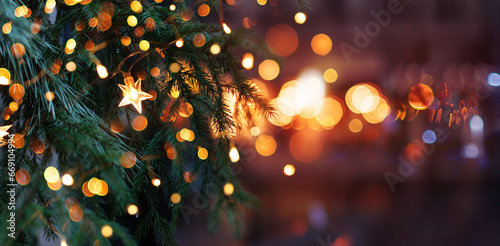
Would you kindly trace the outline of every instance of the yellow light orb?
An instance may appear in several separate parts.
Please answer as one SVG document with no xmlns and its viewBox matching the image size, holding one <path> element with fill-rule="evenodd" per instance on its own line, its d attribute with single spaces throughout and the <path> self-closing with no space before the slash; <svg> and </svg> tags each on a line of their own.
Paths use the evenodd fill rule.
<svg viewBox="0 0 500 246">
<path fill-rule="evenodd" d="M 46 8 L 52 9 L 55 8 L 56 4 L 56 1 L 54 0 L 47 0 L 46 4 Z"/>
<path fill-rule="evenodd" d="M 204 148 L 200 148 L 198 151 L 198 157 L 202 160 L 206 160 L 208 157 L 208 153 L 207 149 Z"/>
<path fill-rule="evenodd" d="M 170 64 L 169 68 L 172 73 L 176 73 L 180 71 L 181 69 L 181 67 L 179 63 L 173 62 L 175 63 Z"/>
<path fill-rule="evenodd" d="M 96 66 L 96 68 L 98 75 L 101 79 L 107 78 L 108 77 L 108 73 L 107 68 L 100 64 Z"/>
<path fill-rule="evenodd" d="M 55 182 L 47 182 L 47 186 L 51 189 L 56 191 L 60 189 L 62 187 L 62 183 L 60 179 L 59 179 Z"/>
<path fill-rule="evenodd" d="M 231 33 L 231 29 L 230 28 L 226 23 L 222 23 L 222 25 L 223 29 L 226 34 L 230 34 Z"/>
<path fill-rule="evenodd" d="M 332 47 L 332 42 L 330 38 L 327 35 L 323 34 L 319 34 L 315 36 L 314 36 L 311 42 L 311 46 L 313 50 L 313 52 L 319 55 L 324 56 L 328 54 L 331 51 Z"/>
<path fill-rule="evenodd" d="M 178 193 L 173 193 L 170 198 L 171 202 L 175 204 L 178 204 L 181 200 L 181 195 Z"/>
<path fill-rule="evenodd" d="M 68 62 L 66 65 L 66 69 L 70 72 L 72 72 L 76 70 L 76 63 L 72 61 Z"/>
<path fill-rule="evenodd" d="M 69 174 L 64 174 L 61 179 L 63 184 L 66 186 L 70 186 L 73 185 L 74 181 L 72 176 Z"/>
<path fill-rule="evenodd" d="M 161 185 L 161 180 L 157 178 L 155 178 L 152 180 L 152 184 L 157 187 Z"/>
<path fill-rule="evenodd" d="M 47 101 L 53 101 L 55 97 L 55 95 L 52 91 L 48 91 L 45 93 L 45 97 Z"/>
<path fill-rule="evenodd" d="M 127 213 L 131 215 L 136 215 L 138 212 L 138 207 L 136 205 L 132 204 L 131 204 L 127 206 Z"/>
<path fill-rule="evenodd" d="M 331 83 L 335 82 L 338 78 L 338 74 L 336 70 L 331 68 L 329 69 L 328 69 L 324 72 L 324 76 L 323 76 L 325 81 L 329 83 Z"/>
<path fill-rule="evenodd" d="M 253 69 L 254 62 L 254 58 L 252 54 L 250 53 L 245 53 L 243 56 L 242 61 L 242 65 L 245 69 L 250 70 L 252 67 Z"/>
<path fill-rule="evenodd" d="M 74 49 L 76 46 L 76 41 L 73 39 L 69 39 L 66 44 L 66 48 L 70 49 Z"/>
<path fill-rule="evenodd" d="M 216 44 L 213 44 L 210 48 L 210 52 L 215 55 L 219 54 L 221 52 L 221 48 L 220 45 Z"/>
<path fill-rule="evenodd" d="M 257 3 L 260 5 L 266 5 L 267 1 L 268 0 L 257 0 Z"/>
<path fill-rule="evenodd" d="M 269 81 L 274 79 L 279 75 L 280 69 L 280 68 L 277 62 L 273 60 L 264 60 L 259 66 L 258 70 L 259 74 L 264 80 L 268 80 Z"/>
<path fill-rule="evenodd" d="M 259 135 L 261 131 L 259 127 L 252 127 L 250 130 L 251 135 L 254 136 L 254 137 Z"/>
<path fill-rule="evenodd" d="M 301 24 L 305 23 L 305 22 L 307 18 L 306 14 L 302 12 L 299 12 L 295 14 L 294 19 L 296 23 Z"/>
<path fill-rule="evenodd" d="M 239 153 L 237 149 L 235 148 L 237 147 L 232 147 L 229 152 L 229 156 L 231 161 L 234 163 L 238 162 L 240 159 Z"/>
<path fill-rule="evenodd" d="M 51 183 L 55 183 L 56 182 L 60 179 L 58 170 L 54 167 L 52 166 L 50 166 L 46 168 L 44 172 L 44 178 L 45 178 L 47 182 Z"/>
<path fill-rule="evenodd" d="M 322 126 L 330 128 L 336 125 L 341 119 L 343 115 L 343 109 L 341 104 L 338 100 L 331 98 L 324 98 L 321 103 L 317 104 L 314 110 L 315 118 Z"/>
<path fill-rule="evenodd" d="M 358 119 L 354 119 L 352 120 L 351 120 L 349 124 L 349 128 L 351 132 L 356 133 L 360 132 L 362 130 L 363 126 L 362 122 Z"/>
<path fill-rule="evenodd" d="M 231 183 L 226 183 L 223 188 L 224 194 L 227 196 L 229 196 L 233 194 L 234 192 L 234 185 Z"/>
<path fill-rule="evenodd" d="M 169 6 L 169 8 L 171 11 L 175 11 L 176 10 L 176 6 L 173 4 Z"/>
<path fill-rule="evenodd" d="M 129 26 L 134 27 L 137 25 L 138 21 L 136 17 L 132 15 L 130 15 L 127 19 L 127 23 Z"/>
<path fill-rule="evenodd" d="M 295 167 L 293 165 L 289 164 L 288 164 L 283 168 L 283 172 L 286 176 L 290 176 L 294 175 L 295 171 Z"/>
<path fill-rule="evenodd" d="M 14 112 L 18 110 L 19 106 L 17 102 L 11 102 L 9 105 L 9 109 L 13 111 Z"/>
<path fill-rule="evenodd" d="M 6 23 L 2 26 L 2 30 L 4 34 L 9 34 L 12 30 L 12 28 L 11 23 Z"/>
<path fill-rule="evenodd" d="M 184 44 L 184 42 L 182 38 L 181 38 L 177 40 L 176 39 L 175 45 L 179 48 L 181 48 Z"/>
<path fill-rule="evenodd" d="M 103 236 L 103 237 L 107 238 L 111 237 L 113 233 L 113 228 L 108 225 L 104 225 L 101 229 L 101 233 Z"/>
<path fill-rule="evenodd" d="M 148 41 L 144 40 L 142 40 L 141 42 L 140 40 L 139 47 L 140 49 L 144 51 L 145 51 L 149 50 L 150 46 L 150 43 Z"/>
<path fill-rule="evenodd" d="M 143 8 L 141 3 L 138 1 L 132 1 L 130 5 L 130 6 L 132 10 L 133 11 L 137 13 L 140 13 L 141 12 Z"/>
</svg>

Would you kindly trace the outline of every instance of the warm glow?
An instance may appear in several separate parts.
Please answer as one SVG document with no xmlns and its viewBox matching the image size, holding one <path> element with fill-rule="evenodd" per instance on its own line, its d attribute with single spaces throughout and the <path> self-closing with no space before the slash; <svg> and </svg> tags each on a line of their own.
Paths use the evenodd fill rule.
<svg viewBox="0 0 500 246">
<path fill-rule="evenodd" d="M 391 112 L 390 107 L 386 99 L 382 97 L 381 96 L 378 104 L 375 110 L 372 111 L 367 113 L 363 113 L 364 118 L 367 122 L 372 124 L 376 124 L 380 123 L 385 120 L 385 118 L 389 116 L 390 112 Z"/>
<path fill-rule="evenodd" d="M 294 19 L 296 23 L 301 24 L 305 23 L 305 22 L 307 18 L 307 17 L 304 12 L 299 12 L 295 14 Z"/>
<path fill-rule="evenodd" d="M 294 175 L 295 171 L 295 167 L 293 165 L 289 164 L 288 164 L 283 168 L 283 172 L 286 176 L 290 176 Z"/>
<path fill-rule="evenodd" d="M 189 103 L 185 102 L 181 104 L 178 109 L 178 112 L 180 116 L 186 118 L 190 116 L 193 112 L 193 106 Z"/>
<path fill-rule="evenodd" d="M 72 176 L 69 174 L 64 174 L 61 179 L 63 184 L 66 186 L 70 186 L 73 185 L 74 181 Z"/>
<path fill-rule="evenodd" d="M 153 77 L 155 77 L 159 76 L 161 72 L 159 68 L 157 67 L 155 67 L 151 69 L 151 72 L 150 72 Z"/>
<path fill-rule="evenodd" d="M 270 51 L 274 54 L 284 57 L 288 56 L 295 52 L 298 46 L 299 40 L 298 36 L 296 32 L 293 28 L 288 25 L 284 24 L 278 24 L 268 29 L 265 39 L 267 45 Z"/>
<path fill-rule="evenodd" d="M 254 58 L 252 54 L 250 53 L 245 53 L 243 56 L 242 61 L 242 65 L 245 69 L 250 70 L 252 67 L 253 69 L 254 62 Z"/>
<path fill-rule="evenodd" d="M 234 163 L 238 162 L 240 159 L 239 153 L 237 149 L 235 148 L 237 147 L 231 147 L 230 151 L 229 152 L 229 156 L 231 161 Z"/>
<path fill-rule="evenodd" d="M 138 1 L 132 1 L 130 5 L 130 7 L 134 12 L 139 13 L 141 12 L 143 8 L 141 3 Z"/>
<path fill-rule="evenodd" d="M 203 17 L 207 16 L 210 12 L 210 8 L 207 4 L 203 4 L 199 6 L 197 11 L 199 16 Z"/>
<path fill-rule="evenodd" d="M 215 55 L 219 54 L 221 52 L 221 48 L 220 45 L 216 44 L 213 44 L 210 49 L 210 52 Z"/>
<path fill-rule="evenodd" d="M 204 45 L 206 41 L 206 36 L 201 33 L 197 34 L 196 34 L 193 39 L 193 43 L 196 47 L 200 47 Z"/>
<path fill-rule="evenodd" d="M 21 185 L 26 185 L 30 183 L 31 177 L 30 173 L 26 170 L 24 169 L 20 169 L 16 172 L 15 176 L 17 183 L 19 183 Z"/>
<path fill-rule="evenodd" d="M 140 49 L 144 51 L 145 51 L 149 50 L 150 46 L 150 43 L 148 41 L 144 40 L 142 40 L 141 42 L 140 40 L 139 47 Z"/>
<path fill-rule="evenodd" d="M 15 15 L 16 17 L 20 17 L 25 16 L 28 12 L 28 8 L 24 5 L 21 6 L 16 8 L 15 11 Z"/>
<path fill-rule="evenodd" d="M 136 17 L 132 15 L 130 15 L 127 19 L 127 23 L 129 26 L 134 27 L 137 25 L 138 21 Z"/>
<path fill-rule="evenodd" d="M 351 132 L 356 133 L 360 132 L 362 130 L 363 126 L 362 122 L 358 119 L 352 119 L 349 124 L 349 128 Z"/>
<path fill-rule="evenodd" d="M 204 148 L 200 148 L 198 151 L 198 157 L 202 160 L 206 160 L 208 157 L 208 153 L 207 149 Z"/>
<path fill-rule="evenodd" d="M 173 11 L 176 9 L 176 6 L 172 4 L 172 5 L 169 6 L 169 8 L 172 12 Z"/>
<path fill-rule="evenodd" d="M 343 109 L 341 103 L 337 100 L 333 98 L 325 98 L 316 106 L 314 111 L 316 120 L 324 127 L 330 128 L 336 125 L 341 119 L 343 115 Z"/>
<path fill-rule="evenodd" d="M 125 46 L 129 46 L 131 43 L 131 38 L 127 36 L 125 36 L 121 38 L 121 43 Z"/>
<path fill-rule="evenodd" d="M 275 153 L 277 146 L 277 144 L 273 137 L 268 135 L 262 135 L 257 138 L 255 145 L 255 147 L 258 153 L 263 156 L 270 156 Z"/>
<path fill-rule="evenodd" d="M 305 129 L 296 132 L 292 137 L 289 142 L 290 152 L 295 159 L 301 162 L 306 163 L 310 163 L 319 159 L 322 153 L 323 149 L 323 144 L 320 137 L 317 132 L 310 130 Z"/>
<path fill-rule="evenodd" d="M 173 62 L 175 63 L 172 63 L 170 64 L 169 69 L 172 73 L 176 73 L 180 71 L 181 69 L 181 67 L 179 63 Z"/>
<path fill-rule="evenodd" d="M 142 101 L 148 99 L 152 98 L 153 96 L 149 94 L 142 91 L 141 88 L 141 81 L 139 78 L 134 84 L 134 81 L 132 77 L 126 77 L 124 81 L 125 85 L 121 84 L 118 84 L 120 88 L 122 91 L 123 98 L 119 105 L 119 107 L 125 106 L 131 104 L 134 106 L 139 113 L 142 113 Z M 147 125 L 147 120 L 146 123 Z"/>
<path fill-rule="evenodd" d="M 0 85 L 6 85 L 10 84 L 11 75 L 9 71 L 8 70 L 4 68 L 0 68 Z"/>
<path fill-rule="evenodd" d="M 66 48 L 70 49 L 74 49 L 76 46 L 76 41 L 73 39 L 69 39 L 66 43 Z"/>
<path fill-rule="evenodd" d="M 264 80 L 268 80 L 269 81 L 274 79 L 279 75 L 280 69 L 280 68 L 277 62 L 273 60 L 264 60 L 259 66 L 258 70 L 259 74 Z"/>
<path fill-rule="evenodd" d="M 60 246 L 68 246 L 65 240 L 63 239 L 62 238 Z"/>
<path fill-rule="evenodd" d="M 137 160 L 136 155 L 132 152 L 128 151 L 123 154 L 122 155 L 120 159 L 120 163 L 123 167 L 128 168 L 132 168 L 130 167 L 134 166 Z"/>
<path fill-rule="evenodd" d="M 4 34 L 8 34 L 12 31 L 12 27 L 10 21 L 9 23 L 5 23 L 2 27 L 2 30 Z"/>
<path fill-rule="evenodd" d="M 45 93 L 45 97 L 48 102 L 49 100 L 49 102 L 54 100 L 55 96 L 55 95 L 52 91 L 48 91 Z"/>
<path fill-rule="evenodd" d="M 44 178 L 45 178 L 47 182 L 53 183 L 58 181 L 60 179 L 58 170 L 54 167 L 52 166 L 50 166 L 46 168 L 44 172 Z"/>
<path fill-rule="evenodd" d="M 371 112 L 375 110 L 380 101 L 380 94 L 378 88 L 371 84 L 365 83 L 361 83 L 351 87 L 347 92 L 345 101 L 347 105 L 351 111 L 358 114 L 363 113 L 367 113 Z"/>
<path fill-rule="evenodd" d="M 184 42 L 182 38 L 178 39 L 175 43 L 175 45 L 179 48 L 181 48 L 184 44 Z"/>
<path fill-rule="evenodd" d="M 223 29 L 226 34 L 230 34 L 231 33 L 231 29 L 229 27 L 226 23 L 222 23 L 222 25 Z"/>
<path fill-rule="evenodd" d="M 338 78 L 338 74 L 336 70 L 331 68 L 329 69 L 328 69 L 324 72 L 324 76 L 323 76 L 325 81 L 329 83 L 331 83 L 335 82 Z"/>
<path fill-rule="evenodd" d="M 60 179 L 59 179 L 55 182 L 47 182 L 47 186 L 52 190 L 58 191 L 56 190 L 58 190 L 62 187 L 62 183 Z"/>
<path fill-rule="evenodd" d="M 95 194 L 90 191 L 88 185 L 88 181 L 86 182 L 82 185 L 82 191 L 85 196 L 89 197 L 93 197 Z"/>
<path fill-rule="evenodd" d="M 80 0 L 64 0 L 65 4 L 69 5 L 70 6 L 76 5 L 78 3 L 82 1 Z"/>
<path fill-rule="evenodd" d="M 104 225 L 101 229 L 101 233 L 103 237 L 107 238 L 111 237 L 113 233 L 113 228 L 108 225 Z"/>
<path fill-rule="evenodd" d="M 260 5 L 266 5 L 267 1 L 268 0 L 257 0 L 257 3 Z"/>
<path fill-rule="evenodd" d="M 132 128 L 137 131 L 142 131 L 147 127 L 148 123 L 147 118 L 142 115 L 138 115 L 137 118 L 136 116 L 132 122 Z"/>
<path fill-rule="evenodd" d="M 15 57 L 17 58 L 21 58 L 25 55 L 26 51 L 26 50 L 23 44 L 19 43 L 16 43 L 11 46 L 11 54 Z"/>
<path fill-rule="evenodd" d="M 76 70 L 76 63 L 72 61 L 68 62 L 66 65 L 66 69 L 70 72 L 72 72 Z"/>
<path fill-rule="evenodd" d="M 170 198 L 171 202 L 175 204 L 178 204 L 181 200 L 181 195 L 178 193 L 173 193 Z"/>
<path fill-rule="evenodd" d="M 227 196 L 229 196 L 233 194 L 234 192 L 234 185 L 231 183 L 226 183 L 223 188 L 224 194 Z"/>
<path fill-rule="evenodd" d="M 127 206 L 127 213 L 131 215 L 136 215 L 138 212 L 138 207 L 136 205 L 132 204 L 131 204 Z"/>
<path fill-rule="evenodd" d="M 311 42 L 311 46 L 313 50 L 313 52 L 319 55 L 324 56 L 328 54 L 331 51 L 332 47 L 332 42 L 330 38 L 327 35 L 323 34 L 319 34 L 315 36 L 314 37 Z"/>
<path fill-rule="evenodd" d="M 72 221 L 78 222 L 82 220 L 83 218 L 83 210 L 77 205 L 73 206 L 72 206 L 69 211 L 69 215 Z"/>
<path fill-rule="evenodd" d="M 157 187 L 161 185 L 161 180 L 157 178 L 155 178 L 152 180 L 152 184 Z"/>
<path fill-rule="evenodd" d="M 52 9 L 55 8 L 56 4 L 56 1 L 54 0 L 47 0 L 46 4 L 46 8 Z"/>
<path fill-rule="evenodd" d="M 255 137 L 256 136 L 258 136 L 259 135 L 261 131 L 259 127 L 252 127 L 250 130 L 250 134 Z"/>
<path fill-rule="evenodd" d="M 96 66 L 96 68 L 98 75 L 101 79 L 107 78 L 108 77 L 108 73 L 107 68 L 102 65 L 100 65 L 100 64 Z"/>
<path fill-rule="evenodd" d="M 14 112 L 18 110 L 19 106 L 17 102 L 13 102 L 9 103 L 9 109 L 13 111 Z"/>
<path fill-rule="evenodd" d="M 409 104 L 414 108 L 418 110 L 424 110 L 426 109 L 433 103 L 434 99 L 434 94 L 432 90 L 428 85 L 422 84 L 420 83 L 410 88 L 410 92 L 408 98 Z"/>
</svg>

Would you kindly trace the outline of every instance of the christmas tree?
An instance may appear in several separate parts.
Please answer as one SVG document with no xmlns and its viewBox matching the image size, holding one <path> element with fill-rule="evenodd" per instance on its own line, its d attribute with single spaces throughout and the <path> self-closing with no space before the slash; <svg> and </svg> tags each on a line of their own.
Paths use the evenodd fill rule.
<svg viewBox="0 0 500 246">
<path fill-rule="evenodd" d="M 209 229 L 216 230 L 225 220 L 238 236 L 243 230 L 243 208 L 253 208 L 257 199 L 244 191 L 231 170 L 239 163 L 239 153 L 231 138 L 245 127 L 252 126 L 255 116 L 272 114 L 271 107 L 244 73 L 238 58 L 239 51 L 247 50 L 265 55 L 267 50 L 247 31 L 230 29 L 223 21 L 224 4 L 220 1 L 205 1 L 206 8 L 219 11 L 220 23 L 208 24 L 197 21 L 191 7 L 195 4 L 186 1 L 76 0 L 29 0 L 21 1 L 1 0 L 0 78 L 1 100 L 3 110 L 1 183 L 9 192 L 2 192 L 2 226 L 7 220 L 8 233 L 1 233 L 3 245 L 38 245 L 38 234 L 42 229 L 47 240 L 62 240 L 61 245 L 135 245 L 144 241 L 160 245 L 176 245 L 175 232 L 180 217 L 191 212 L 183 204 L 193 189 L 199 190 L 198 202 L 210 205 Z M 296 1 L 299 6 L 306 7 L 305 1 Z"/>
</svg>

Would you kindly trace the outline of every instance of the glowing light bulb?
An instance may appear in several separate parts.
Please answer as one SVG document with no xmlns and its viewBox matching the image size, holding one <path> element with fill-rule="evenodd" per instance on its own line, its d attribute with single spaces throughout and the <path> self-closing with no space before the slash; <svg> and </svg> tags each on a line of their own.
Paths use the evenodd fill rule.
<svg viewBox="0 0 500 246">
<path fill-rule="evenodd" d="M 161 185 L 161 180 L 157 178 L 155 178 L 152 180 L 152 184 L 157 187 Z"/>
<path fill-rule="evenodd" d="M 294 17 L 296 23 L 301 24 L 305 23 L 305 22 L 307 18 L 307 16 L 302 12 L 298 12 Z"/>
<path fill-rule="evenodd" d="M 107 78 L 108 76 L 108 72 L 106 68 L 107 67 L 103 67 L 105 66 L 99 64 L 99 65 L 96 66 L 96 69 L 98 74 L 101 79 Z"/>
<path fill-rule="evenodd" d="M 127 19 L 127 23 L 129 26 L 134 27 L 137 25 L 138 21 L 136 17 L 132 15 L 130 15 Z"/>
<path fill-rule="evenodd" d="M 234 185 L 230 183 L 226 183 L 224 186 L 223 191 L 224 189 L 224 194 L 227 196 L 229 196 L 233 194 L 234 192 Z"/>
<path fill-rule="evenodd" d="M 240 159 L 239 153 L 237 149 L 235 148 L 237 147 L 232 147 L 229 152 L 229 156 L 231 161 L 234 163 L 238 162 Z"/>
<path fill-rule="evenodd" d="M 138 213 L 138 207 L 136 206 L 137 205 L 131 204 L 127 206 L 127 213 L 131 214 L 129 215 L 134 215 Z"/>
<path fill-rule="evenodd" d="M 295 171 L 295 167 L 293 165 L 289 164 L 288 164 L 283 168 L 283 172 L 286 176 L 290 176 L 294 175 Z"/>
<path fill-rule="evenodd" d="M 222 23 L 222 25 L 223 29 L 226 34 L 230 34 L 231 33 L 231 29 L 230 28 L 226 23 Z"/>
<path fill-rule="evenodd" d="M 175 45 L 179 48 L 181 48 L 184 44 L 184 42 L 182 38 L 178 39 L 175 43 Z"/>
<path fill-rule="evenodd" d="M 210 52 L 215 55 L 219 54 L 221 52 L 221 48 L 220 45 L 216 44 L 213 44 L 210 49 Z"/>
<path fill-rule="evenodd" d="M 74 182 L 73 177 L 69 174 L 64 174 L 61 179 L 63 184 L 66 186 L 71 186 Z"/>
</svg>

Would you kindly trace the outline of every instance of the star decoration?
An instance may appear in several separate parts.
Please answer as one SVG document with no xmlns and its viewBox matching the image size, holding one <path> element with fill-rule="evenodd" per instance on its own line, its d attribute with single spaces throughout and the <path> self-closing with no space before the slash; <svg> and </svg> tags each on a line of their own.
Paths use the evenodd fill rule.
<svg viewBox="0 0 500 246">
<path fill-rule="evenodd" d="M 141 101 L 148 99 L 153 97 L 153 96 L 142 91 L 141 90 L 141 79 L 139 79 L 134 83 L 133 79 L 131 77 L 127 77 L 125 80 L 125 85 L 119 84 L 118 84 L 123 93 L 124 98 L 122 100 L 119 105 L 119 107 L 120 107 L 131 104 L 136 108 L 139 113 L 142 113 L 142 108 Z"/>
</svg>

